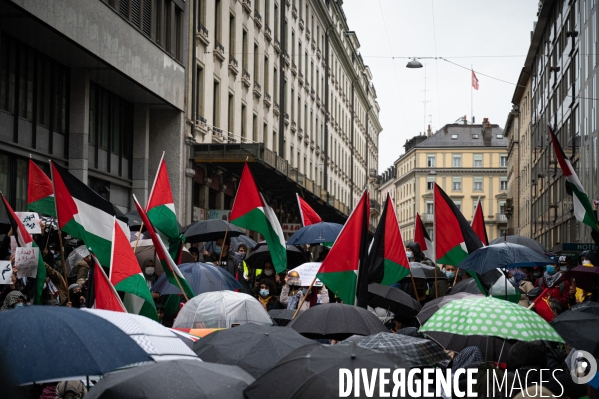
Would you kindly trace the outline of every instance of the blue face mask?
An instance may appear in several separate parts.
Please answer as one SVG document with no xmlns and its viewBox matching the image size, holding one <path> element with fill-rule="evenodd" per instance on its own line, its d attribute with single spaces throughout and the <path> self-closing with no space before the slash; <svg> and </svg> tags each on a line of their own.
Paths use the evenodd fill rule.
<svg viewBox="0 0 599 399">
<path fill-rule="evenodd" d="M 214 247 L 214 251 L 217 255 L 221 254 L 222 248 L 223 247 L 216 246 Z"/>
<path fill-rule="evenodd" d="M 17 303 L 15 306 L 15 308 L 24 307 L 24 304 L 22 303 Z"/>
<path fill-rule="evenodd" d="M 262 288 L 259 292 L 260 296 L 265 297 L 267 297 L 269 294 L 269 290 L 263 289 Z"/>
<path fill-rule="evenodd" d="M 556 271 L 555 266 L 551 265 L 546 266 L 546 269 L 545 269 L 548 274 L 553 275 Z"/>
<path fill-rule="evenodd" d="M 448 278 L 452 280 L 455 278 L 456 272 L 452 271 L 450 271 L 446 272 L 447 279 Z"/>
</svg>

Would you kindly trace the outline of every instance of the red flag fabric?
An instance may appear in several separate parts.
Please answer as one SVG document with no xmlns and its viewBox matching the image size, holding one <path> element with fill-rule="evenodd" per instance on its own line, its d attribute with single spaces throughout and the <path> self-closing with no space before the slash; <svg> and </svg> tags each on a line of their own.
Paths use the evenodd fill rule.
<svg viewBox="0 0 599 399">
<path fill-rule="evenodd" d="M 307 202 L 300 197 L 298 193 L 296 193 L 299 208 L 301 216 L 302 223 L 304 227 L 313 224 L 322 222 L 322 220 L 318 214 L 311 208 Z"/>
<path fill-rule="evenodd" d="M 534 307 L 538 315 L 540 316 L 548 322 L 552 321 L 554 317 L 553 311 L 551 309 L 549 305 L 549 300 L 547 295 L 548 287 L 534 300 Z"/>
<path fill-rule="evenodd" d="M 489 245 L 488 238 L 485 226 L 484 217 L 481 202 L 479 198 L 471 226 L 476 234 L 485 246 Z"/>
<path fill-rule="evenodd" d="M 472 71 L 472 87 L 476 90 L 480 89 L 479 88 L 479 82 L 473 70 Z"/>
<path fill-rule="evenodd" d="M 434 250 L 433 243 L 420 217 L 419 213 L 416 213 L 415 224 L 414 236 L 413 241 L 418 243 L 422 252 L 430 259 L 434 259 Z"/>
<path fill-rule="evenodd" d="M 94 262 L 93 269 L 94 277 L 93 286 L 95 297 L 94 307 L 97 309 L 112 310 L 110 311 L 122 312 L 126 313 L 126 309 L 114 287 L 110 282 L 107 276 L 94 255 Z"/>
</svg>

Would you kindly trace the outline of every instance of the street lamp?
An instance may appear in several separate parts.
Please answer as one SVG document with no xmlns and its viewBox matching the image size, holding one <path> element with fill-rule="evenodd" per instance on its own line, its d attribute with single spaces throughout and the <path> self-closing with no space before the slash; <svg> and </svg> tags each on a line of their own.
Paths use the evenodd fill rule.
<svg viewBox="0 0 599 399">
<path fill-rule="evenodd" d="M 408 68 L 421 68 L 424 66 L 419 61 L 414 58 L 408 62 L 406 66 Z"/>
</svg>

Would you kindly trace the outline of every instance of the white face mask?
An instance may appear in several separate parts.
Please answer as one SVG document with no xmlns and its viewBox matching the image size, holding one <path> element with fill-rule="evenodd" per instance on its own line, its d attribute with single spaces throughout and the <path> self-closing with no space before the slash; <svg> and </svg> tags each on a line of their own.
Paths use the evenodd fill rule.
<svg viewBox="0 0 599 399">
<path fill-rule="evenodd" d="M 264 274 L 267 276 L 269 276 L 273 275 L 273 270 L 264 270 Z"/>
<path fill-rule="evenodd" d="M 413 257 L 413 253 L 411 251 L 407 251 L 406 254 L 408 259 L 411 259 Z"/>
<path fill-rule="evenodd" d="M 146 267 L 145 272 L 148 275 L 153 275 L 155 271 L 155 268 L 153 267 Z"/>
<path fill-rule="evenodd" d="M 582 261 L 582 264 L 585 265 L 591 265 L 591 264 L 590 260 L 586 259 Z"/>
</svg>

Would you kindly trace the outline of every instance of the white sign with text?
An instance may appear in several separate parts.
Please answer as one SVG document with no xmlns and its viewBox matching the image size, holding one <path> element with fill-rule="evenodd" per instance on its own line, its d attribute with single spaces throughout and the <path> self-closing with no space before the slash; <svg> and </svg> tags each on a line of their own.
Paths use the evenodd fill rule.
<svg viewBox="0 0 599 399">
<path fill-rule="evenodd" d="M 15 254 L 15 266 L 17 269 L 17 278 L 28 277 L 37 277 L 37 271 L 39 255 L 39 248 L 35 247 L 17 247 Z"/>
<path fill-rule="evenodd" d="M 16 215 L 23 224 L 27 231 L 31 234 L 41 234 L 40 219 L 38 213 L 34 212 L 15 212 Z"/>
<path fill-rule="evenodd" d="M 0 284 L 12 284 L 12 279 L 11 281 L 12 273 L 12 267 L 10 261 L 0 261 Z"/>
</svg>

